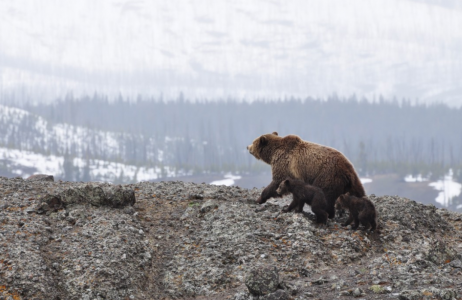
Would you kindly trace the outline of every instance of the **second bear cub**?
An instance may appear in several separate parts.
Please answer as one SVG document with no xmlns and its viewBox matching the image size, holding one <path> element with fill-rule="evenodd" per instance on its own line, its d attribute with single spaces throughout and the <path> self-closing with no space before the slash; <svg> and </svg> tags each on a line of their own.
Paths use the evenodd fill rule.
<svg viewBox="0 0 462 300">
<path fill-rule="evenodd" d="M 289 178 L 281 182 L 276 192 L 282 196 L 291 193 L 293 194 L 293 200 L 290 204 L 288 208 L 283 210 L 284 212 L 288 212 L 296 208 L 296 212 L 302 212 L 305 203 L 311 206 L 311 209 L 316 216 L 317 222 L 318 223 L 326 224 L 328 216 L 327 209 L 328 208 L 327 201 L 323 192 L 320 188 L 307 184 L 303 181 Z"/>
<path fill-rule="evenodd" d="M 352 227 L 353 231 L 357 229 L 360 223 L 364 225 L 366 230 L 371 225 L 371 231 L 376 230 L 377 226 L 377 215 L 375 207 L 371 201 L 365 197 L 358 197 L 347 194 L 340 195 L 336 202 L 336 209 L 345 209 L 349 210 L 349 219 L 341 226 L 346 226 L 350 224 L 354 221 L 354 225 Z"/>
</svg>

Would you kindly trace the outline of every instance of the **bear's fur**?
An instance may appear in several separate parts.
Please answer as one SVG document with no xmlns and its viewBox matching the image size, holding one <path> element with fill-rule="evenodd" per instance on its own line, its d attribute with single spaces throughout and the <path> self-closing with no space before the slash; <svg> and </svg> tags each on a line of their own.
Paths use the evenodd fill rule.
<svg viewBox="0 0 462 300">
<path fill-rule="evenodd" d="M 346 227 L 354 221 L 353 230 L 357 229 L 360 223 L 364 225 L 367 230 L 371 225 L 371 231 L 375 231 L 377 227 L 377 215 L 374 204 L 365 196 L 361 197 L 356 197 L 348 194 L 344 194 L 339 197 L 336 202 L 336 209 L 345 209 L 349 210 L 349 217 L 346 222 L 341 225 Z"/>
<path fill-rule="evenodd" d="M 281 182 L 276 192 L 282 196 L 287 194 L 292 193 L 293 197 L 293 200 L 290 204 L 287 209 L 284 209 L 284 212 L 289 212 L 295 208 L 296 208 L 296 212 L 302 212 L 305 203 L 311 206 L 311 209 L 316 216 L 317 222 L 318 223 L 326 224 L 328 219 L 327 206 L 327 201 L 322 190 L 320 188 L 307 184 L 301 180 L 291 179 L 289 178 Z"/>
<path fill-rule="evenodd" d="M 304 141 L 295 135 L 289 135 L 285 137 L 279 137 L 276 131 L 271 134 L 265 134 L 255 139 L 247 148 L 254 157 L 271 165 L 272 171 L 272 181 L 263 191 L 257 202 L 264 203 L 269 199 L 273 197 L 279 197 L 276 191 L 280 183 L 288 177 L 302 180 L 306 183 L 316 186 L 322 189 L 325 195 L 328 205 L 328 210 L 329 218 L 335 218 L 335 201 L 339 196 L 348 192 L 352 195 L 359 197 L 365 196 L 365 192 L 361 182 L 352 165 L 348 159 L 340 152 L 335 149 L 310 142 Z"/>
</svg>

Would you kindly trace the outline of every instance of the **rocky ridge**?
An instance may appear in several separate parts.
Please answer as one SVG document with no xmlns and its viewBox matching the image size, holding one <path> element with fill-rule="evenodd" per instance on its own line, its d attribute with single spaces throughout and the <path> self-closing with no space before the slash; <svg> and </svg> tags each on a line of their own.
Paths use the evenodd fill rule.
<svg viewBox="0 0 462 300">
<path fill-rule="evenodd" d="M 314 224 L 312 214 L 281 213 L 280 201 L 272 200 L 264 205 L 254 204 L 261 190 L 180 182 L 143 182 L 121 186 L 102 183 L 61 182 L 0 178 L 0 299 L 276 299 L 426 299 L 462 299 L 462 215 L 395 196 L 370 196 L 378 211 L 381 234 L 360 230 L 355 231 L 339 226 L 345 217 L 330 220 L 327 226 Z"/>
</svg>

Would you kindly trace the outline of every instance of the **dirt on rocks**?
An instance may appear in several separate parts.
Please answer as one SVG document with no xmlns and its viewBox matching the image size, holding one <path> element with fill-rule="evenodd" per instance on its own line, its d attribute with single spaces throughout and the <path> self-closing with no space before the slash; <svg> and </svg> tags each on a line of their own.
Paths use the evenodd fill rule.
<svg viewBox="0 0 462 300">
<path fill-rule="evenodd" d="M 314 224 L 314 214 L 283 213 L 276 200 L 261 206 L 255 202 L 262 190 L 179 182 L 143 182 L 121 186 L 104 183 L 56 182 L 2 177 L 0 181 L 0 299 L 276 299 L 456 299 L 462 299 L 462 215 L 396 196 L 370 197 L 378 213 L 380 234 L 359 229 L 355 231 L 339 226 L 348 216 L 329 220 L 327 226 Z M 278 284 L 271 282 L 271 290 L 258 285 L 249 274 L 260 274 L 272 270 L 266 278 L 277 278 Z"/>
</svg>

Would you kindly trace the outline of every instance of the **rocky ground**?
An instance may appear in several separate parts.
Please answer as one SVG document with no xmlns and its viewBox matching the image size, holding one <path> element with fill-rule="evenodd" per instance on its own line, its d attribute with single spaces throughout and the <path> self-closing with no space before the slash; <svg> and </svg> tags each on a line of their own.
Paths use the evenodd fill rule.
<svg viewBox="0 0 462 300">
<path fill-rule="evenodd" d="M 370 197 L 376 206 L 380 219 L 381 234 L 341 227 L 344 217 L 331 220 L 327 226 L 313 224 L 313 214 L 281 213 L 281 206 L 274 200 L 264 205 L 254 204 L 261 190 L 178 182 L 145 182 L 120 186 L 103 183 L 60 182 L 15 178 L 0 178 L 0 299 L 232 299 L 236 300 L 259 299 L 423 299 L 462 299 L 462 215 L 395 196 Z"/>
</svg>

